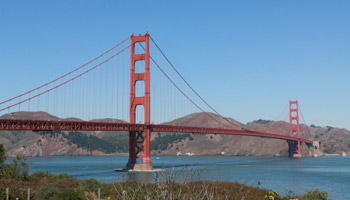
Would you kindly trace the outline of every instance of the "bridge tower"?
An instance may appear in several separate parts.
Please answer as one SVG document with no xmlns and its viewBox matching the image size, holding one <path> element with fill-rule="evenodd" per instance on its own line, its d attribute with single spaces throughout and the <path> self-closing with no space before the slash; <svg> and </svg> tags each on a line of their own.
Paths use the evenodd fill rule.
<svg viewBox="0 0 350 200">
<path fill-rule="evenodd" d="M 134 34 L 131 35 L 131 49 L 130 72 L 130 123 L 136 123 L 136 106 L 143 106 L 144 110 L 144 123 L 146 126 L 150 124 L 150 63 L 149 40 L 149 34 L 147 33 L 144 35 L 134 36 Z M 150 143 L 151 129 L 147 128 L 143 131 L 129 131 L 129 158 L 127 168 L 136 171 L 149 171 L 153 169 L 150 157 Z M 145 92 L 144 96 L 137 97 L 135 88 L 137 81 L 143 81 L 145 88 Z M 142 54 L 135 54 L 135 44 L 139 43 L 144 41 L 145 47 L 145 52 Z M 137 73 L 135 70 L 135 66 L 137 61 L 144 61 L 145 69 L 143 73 Z M 141 163 L 136 163 L 138 157 L 144 161 Z"/>
<path fill-rule="evenodd" d="M 289 106 L 290 130 L 290 136 L 299 138 L 298 139 L 298 141 L 288 141 L 289 145 L 289 156 L 294 157 L 302 157 L 301 154 L 300 143 L 301 145 L 300 136 L 299 116 L 299 114 L 298 101 L 289 101 Z"/>
</svg>

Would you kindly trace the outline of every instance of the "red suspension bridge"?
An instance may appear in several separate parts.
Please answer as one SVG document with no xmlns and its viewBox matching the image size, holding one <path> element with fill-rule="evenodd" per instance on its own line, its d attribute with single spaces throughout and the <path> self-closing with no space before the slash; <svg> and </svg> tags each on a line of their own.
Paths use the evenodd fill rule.
<svg viewBox="0 0 350 200">
<path fill-rule="evenodd" d="M 284 140 L 288 142 L 290 156 L 301 157 L 300 146 L 302 142 L 312 146 L 313 141 L 301 138 L 299 123 L 299 110 L 297 101 L 289 101 L 290 135 L 284 135 L 260 132 L 249 130 L 223 117 L 228 122 L 224 124 L 207 111 L 208 110 L 222 117 L 219 113 L 202 98 L 184 78 L 164 54 L 152 37 L 148 34 L 128 37 L 112 48 L 92 60 L 68 73 L 41 86 L 9 99 L 0 103 L 0 130 L 62 131 L 129 131 L 129 157 L 127 168 L 132 169 L 146 171 L 152 170 L 152 165 L 150 157 L 150 142 L 151 132 L 201 133 L 206 134 L 211 133 L 260 137 Z M 200 127 L 173 125 L 166 123 L 177 118 L 186 116 L 195 112 L 202 112 L 210 117 L 213 121 L 217 121 L 218 127 Z M 46 117 L 42 117 L 44 112 L 49 113 Z M 136 159 L 143 159 L 139 164 Z"/>
</svg>

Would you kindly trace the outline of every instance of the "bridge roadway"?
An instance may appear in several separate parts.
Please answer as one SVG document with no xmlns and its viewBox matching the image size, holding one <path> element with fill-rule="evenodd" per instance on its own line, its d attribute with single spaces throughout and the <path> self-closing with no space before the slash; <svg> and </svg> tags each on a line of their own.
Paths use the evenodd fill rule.
<svg viewBox="0 0 350 200">
<path fill-rule="evenodd" d="M 312 145 L 313 141 L 305 139 L 293 137 L 285 135 L 273 134 L 247 130 L 242 130 L 222 128 L 216 128 L 194 127 L 184 126 L 162 125 L 158 125 L 152 124 L 148 125 L 142 124 L 118 123 L 114 122 L 102 122 L 80 121 L 60 121 L 34 120 L 10 119 L 0 119 L 0 130 L 17 130 L 46 131 L 113 131 L 143 131 L 148 128 L 153 132 L 176 132 L 185 133 L 222 134 L 232 135 L 251 136 L 265 138 L 270 138 L 293 141 L 299 141 Z"/>
</svg>

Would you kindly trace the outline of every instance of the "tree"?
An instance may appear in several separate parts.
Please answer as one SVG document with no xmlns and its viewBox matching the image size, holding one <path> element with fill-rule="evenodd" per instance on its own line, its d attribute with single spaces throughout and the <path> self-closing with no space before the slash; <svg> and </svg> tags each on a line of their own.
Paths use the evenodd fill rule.
<svg viewBox="0 0 350 200">
<path fill-rule="evenodd" d="M 17 155 L 12 164 L 4 164 L 1 169 L 0 172 L 0 177 L 8 179 L 23 180 L 28 180 L 29 174 L 29 167 L 30 167 L 26 162 L 25 163 L 26 159 L 23 155 Z"/>
<path fill-rule="evenodd" d="M 3 144 L 0 144 L 0 169 L 1 169 L 4 163 L 7 158 L 5 150 Z"/>
</svg>

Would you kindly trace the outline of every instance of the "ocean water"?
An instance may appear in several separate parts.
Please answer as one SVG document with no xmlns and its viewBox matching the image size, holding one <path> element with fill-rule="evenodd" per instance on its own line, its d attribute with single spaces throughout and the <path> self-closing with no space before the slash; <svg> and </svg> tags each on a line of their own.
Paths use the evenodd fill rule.
<svg viewBox="0 0 350 200">
<path fill-rule="evenodd" d="M 332 199 L 350 199 L 350 157 L 330 157 L 308 158 L 263 158 L 241 157 L 219 156 L 161 156 L 152 158 L 154 168 L 164 168 L 167 170 L 181 171 L 184 167 L 190 168 L 196 172 L 200 172 L 200 180 L 217 180 L 237 182 L 257 186 L 257 182 L 260 182 L 259 187 L 274 190 L 281 194 L 285 194 L 285 189 L 293 190 L 297 194 L 303 193 L 307 190 L 316 188 L 328 191 L 329 195 Z M 153 182 L 156 175 L 155 173 L 139 173 L 115 172 L 114 168 L 123 168 L 127 164 L 128 156 L 73 156 L 71 157 L 36 157 L 28 158 L 28 161 L 31 165 L 31 173 L 38 171 L 43 171 L 53 173 L 65 173 L 80 179 L 94 178 L 105 183 L 112 183 L 127 179 L 131 179 L 146 182 Z"/>
</svg>

